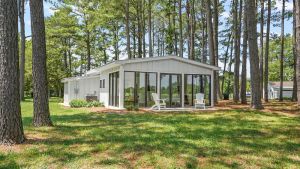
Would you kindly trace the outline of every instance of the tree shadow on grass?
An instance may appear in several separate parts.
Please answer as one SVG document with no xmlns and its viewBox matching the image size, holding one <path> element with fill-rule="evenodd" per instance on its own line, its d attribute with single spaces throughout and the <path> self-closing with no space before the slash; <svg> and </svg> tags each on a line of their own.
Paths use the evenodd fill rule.
<svg viewBox="0 0 300 169">
<path fill-rule="evenodd" d="M 14 159 L 10 158 L 9 156 L 5 156 L 0 154 L 0 169 L 18 169 L 20 168 L 18 164 L 16 163 Z"/>
<path fill-rule="evenodd" d="M 238 110 L 232 113 L 232 111 L 224 112 L 222 116 L 219 111 L 215 115 L 206 113 L 200 114 L 173 113 L 153 114 L 137 114 L 131 113 L 123 115 L 117 114 L 108 114 L 86 113 L 68 115 L 52 116 L 55 126 L 51 128 L 39 129 L 38 132 L 49 136 L 47 139 L 36 142 L 31 142 L 32 145 L 44 145 L 48 148 L 32 150 L 30 157 L 34 157 L 41 153 L 55 158 L 55 162 L 62 160 L 70 161 L 92 157 L 96 153 L 109 152 L 111 156 L 121 156 L 127 153 L 133 153 L 141 155 L 150 154 L 158 152 L 167 157 L 177 157 L 182 154 L 186 154 L 198 157 L 202 157 L 214 159 L 212 162 L 217 163 L 225 167 L 236 167 L 236 162 L 230 163 L 223 161 L 224 158 L 248 153 L 249 154 L 266 156 L 268 151 L 274 151 L 282 155 L 270 161 L 275 160 L 281 166 L 292 161 L 288 158 L 284 158 L 288 153 L 300 153 L 300 143 L 295 141 L 300 139 L 299 125 L 296 125 L 299 119 L 270 115 L 261 112 Z M 102 160 L 103 164 L 120 163 L 129 165 L 125 158 L 119 160 L 113 159 Z M 24 123 L 29 132 L 34 132 L 36 129 L 30 127 L 31 118 L 24 118 Z M 265 120 L 272 117 L 276 117 L 278 121 Z M 289 124 L 288 129 L 284 126 Z M 263 122 L 261 118 L 266 118 Z M 84 151 L 75 151 L 79 149 Z"/>
</svg>

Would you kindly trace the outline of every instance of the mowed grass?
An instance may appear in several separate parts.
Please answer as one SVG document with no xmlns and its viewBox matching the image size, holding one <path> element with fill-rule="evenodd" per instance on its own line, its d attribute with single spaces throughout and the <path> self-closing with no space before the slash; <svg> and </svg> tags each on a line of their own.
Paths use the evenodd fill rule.
<svg viewBox="0 0 300 169">
<path fill-rule="evenodd" d="M 34 128 L 31 124 L 32 118 L 32 102 L 28 100 L 22 104 L 22 111 L 25 134 L 28 139 L 25 144 L 12 147 L 0 147 L 0 168 L 118 168 L 234 168 L 300 168 L 300 116 L 295 117 L 248 110 L 227 110 L 211 112 L 202 112 L 192 113 L 186 112 L 178 113 L 143 113 L 139 112 L 127 113 L 92 113 L 85 109 L 78 109 L 64 108 L 55 101 L 50 102 L 52 119 L 55 127 Z"/>
</svg>

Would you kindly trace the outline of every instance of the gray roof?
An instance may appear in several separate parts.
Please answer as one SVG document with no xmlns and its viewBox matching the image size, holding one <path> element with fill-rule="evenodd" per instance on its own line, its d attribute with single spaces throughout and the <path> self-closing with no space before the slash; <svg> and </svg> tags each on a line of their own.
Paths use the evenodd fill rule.
<svg viewBox="0 0 300 169">
<path fill-rule="evenodd" d="M 162 57 L 143 58 L 139 58 L 122 60 L 118 60 L 100 67 L 98 68 L 93 69 L 87 72 L 86 73 L 85 75 L 80 77 L 76 77 L 66 78 L 61 81 L 64 82 L 75 80 L 78 80 L 84 78 L 94 77 L 98 75 L 102 72 L 109 69 L 118 67 L 122 65 L 134 63 L 147 62 L 153 61 L 168 60 L 174 60 L 185 63 L 202 67 L 213 70 L 218 71 L 222 70 L 221 69 L 221 68 L 211 65 L 202 63 L 200 62 L 176 56 L 160 56 Z"/>
</svg>

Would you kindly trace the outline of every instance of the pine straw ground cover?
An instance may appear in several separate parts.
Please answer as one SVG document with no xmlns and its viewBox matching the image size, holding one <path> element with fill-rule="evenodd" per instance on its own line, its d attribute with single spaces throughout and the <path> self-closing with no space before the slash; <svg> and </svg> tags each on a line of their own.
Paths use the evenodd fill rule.
<svg viewBox="0 0 300 169">
<path fill-rule="evenodd" d="M 74 109 L 61 107 L 55 100 L 50 103 L 51 110 L 54 127 L 33 128 L 31 124 L 32 116 L 32 102 L 28 100 L 22 104 L 22 111 L 25 133 L 27 137 L 25 144 L 11 147 L 0 146 L 0 168 L 132 168 L 252 168 L 300 168 L 300 113 L 292 103 L 287 102 L 283 103 L 273 102 L 266 105 L 267 110 L 261 111 L 250 110 L 246 106 L 223 102 L 215 111 L 181 112 L 115 112 L 91 112 L 91 109 Z"/>
</svg>

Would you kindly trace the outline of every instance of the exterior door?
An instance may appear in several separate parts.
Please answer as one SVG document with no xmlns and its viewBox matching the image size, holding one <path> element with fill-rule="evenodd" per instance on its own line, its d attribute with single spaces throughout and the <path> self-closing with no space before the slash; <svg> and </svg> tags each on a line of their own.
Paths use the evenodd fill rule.
<svg viewBox="0 0 300 169">
<path fill-rule="evenodd" d="M 109 104 L 110 106 L 119 107 L 119 72 L 117 72 L 109 74 Z"/>
</svg>

